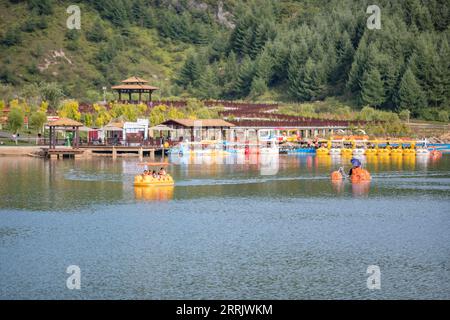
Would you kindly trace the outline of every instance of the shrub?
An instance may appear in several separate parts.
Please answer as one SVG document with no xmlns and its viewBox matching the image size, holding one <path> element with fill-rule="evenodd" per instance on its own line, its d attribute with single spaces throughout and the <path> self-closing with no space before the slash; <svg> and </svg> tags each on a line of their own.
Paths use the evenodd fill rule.
<svg viewBox="0 0 450 320">
<path fill-rule="evenodd" d="M 40 132 L 47 120 L 46 114 L 44 112 L 38 111 L 31 114 L 29 121 L 30 126 L 35 129 L 38 129 L 39 131 Z"/>
<path fill-rule="evenodd" d="M 8 123 L 7 121 L 10 130 L 15 133 L 21 128 L 24 122 L 24 115 L 23 111 L 19 108 L 17 107 L 13 107 L 15 108 L 12 108 L 8 115 Z"/>
<path fill-rule="evenodd" d="M 77 101 L 73 100 L 67 100 L 63 102 L 61 107 L 57 114 L 61 117 L 63 117 L 70 118 L 79 121 L 81 118 L 81 114 L 79 111 L 79 105 Z"/>
<path fill-rule="evenodd" d="M 439 110 L 438 117 L 438 121 L 445 122 L 449 122 L 449 113 L 445 110 L 441 110 L 440 112 Z"/>
<path fill-rule="evenodd" d="M 9 28 L 3 36 L 1 40 L 1 44 L 6 46 L 8 47 L 20 44 L 22 40 L 21 33 L 19 29 L 17 28 Z"/>
<path fill-rule="evenodd" d="M 409 122 L 410 118 L 410 116 L 411 112 L 409 110 L 405 109 L 403 110 L 399 113 L 399 117 L 402 121 L 406 121 Z"/>
</svg>

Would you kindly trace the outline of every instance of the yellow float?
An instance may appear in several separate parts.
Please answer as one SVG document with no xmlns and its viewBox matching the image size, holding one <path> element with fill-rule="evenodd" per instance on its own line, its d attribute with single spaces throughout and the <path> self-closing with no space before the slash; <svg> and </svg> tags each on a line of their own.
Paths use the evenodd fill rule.
<svg viewBox="0 0 450 320">
<path fill-rule="evenodd" d="M 160 177 L 146 176 L 140 175 L 136 175 L 134 179 L 134 186 L 136 187 L 157 186 L 170 186 L 174 185 L 174 181 L 172 177 L 168 174 L 165 175 Z"/>
<path fill-rule="evenodd" d="M 134 186 L 137 187 L 142 187 L 165 186 L 172 186 L 174 185 L 174 181 L 171 175 L 169 174 L 165 174 L 160 176 L 154 177 L 150 175 L 139 174 L 134 177 Z M 164 167 L 168 165 L 168 163 L 140 163 L 139 165 L 143 166 L 154 167 Z"/>
</svg>

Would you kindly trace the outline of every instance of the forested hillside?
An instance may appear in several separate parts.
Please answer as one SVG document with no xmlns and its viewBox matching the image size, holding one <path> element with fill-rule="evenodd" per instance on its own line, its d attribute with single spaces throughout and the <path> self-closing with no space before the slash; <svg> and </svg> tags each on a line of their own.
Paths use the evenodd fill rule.
<svg viewBox="0 0 450 320">
<path fill-rule="evenodd" d="M 449 0 L 376 0 L 381 10 L 381 30 L 369 30 L 366 25 L 367 17 L 366 8 L 374 1 L 344 0 L 311 0 L 287 1 L 265 0 L 241 1 L 148 0 L 107 0 L 73 1 L 41 0 L 1 0 L 1 6 L 0 64 L 1 98 L 6 101 L 16 94 L 27 99 L 42 95 L 41 89 L 59 87 L 64 96 L 92 102 L 101 99 L 101 87 L 112 85 L 129 76 L 136 75 L 149 79 L 153 84 L 162 88 L 161 95 L 167 97 L 194 97 L 202 99 L 231 99 L 297 102 L 336 99 L 355 108 L 368 106 L 391 111 L 410 110 L 413 116 L 434 120 L 448 115 L 450 99 L 450 55 Z M 66 26 L 66 8 L 71 4 L 78 4 L 82 10 L 81 30 L 69 30 Z"/>
</svg>

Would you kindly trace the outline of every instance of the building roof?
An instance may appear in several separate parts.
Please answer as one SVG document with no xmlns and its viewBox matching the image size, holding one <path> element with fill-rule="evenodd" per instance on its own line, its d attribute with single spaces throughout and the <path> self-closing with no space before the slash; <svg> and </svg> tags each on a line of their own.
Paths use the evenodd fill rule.
<svg viewBox="0 0 450 320">
<path fill-rule="evenodd" d="M 149 130 L 156 131 L 173 131 L 174 129 L 162 124 L 160 124 L 149 128 Z"/>
<path fill-rule="evenodd" d="M 132 77 L 131 77 L 120 82 L 125 83 L 148 83 L 148 81 L 138 77 L 134 76 Z"/>
<path fill-rule="evenodd" d="M 59 119 L 54 121 L 48 122 L 47 126 L 58 127 L 82 127 L 83 125 L 83 124 L 79 122 L 72 119 L 66 118 L 59 118 Z"/>
<path fill-rule="evenodd" d="M 122 131 L 123 129 L 124 128 L 108 125 L 106 126 L 105 126 L 101 128 L 100 127 L 100 131 Z"/>
<path fill-rule="evenodd" d="M 157 87 L 152 86 L 148 85 L 135 83 L 136 84 L 127 84 L 112 86 L 111 89 L 116 90 L 159 90 L 159 88 Z"/>
<path fill-rule="evenodd" d="M 200 119 L 196 120 L 192 119 L 170 119 L 166 121 L 161 124 L 166 125 L 177 124 L 186 127 L 192 127 L 200 125 L 204 127 L 234 127 L 235 125 L 221 119 Z"/>
<path fill-rule="evenodd" d="M 113 127 L 122 129 L 124 126 L 124 122 L 122 121 L 113 121 L 104 126 L 105 127 Z"/>
</svg>

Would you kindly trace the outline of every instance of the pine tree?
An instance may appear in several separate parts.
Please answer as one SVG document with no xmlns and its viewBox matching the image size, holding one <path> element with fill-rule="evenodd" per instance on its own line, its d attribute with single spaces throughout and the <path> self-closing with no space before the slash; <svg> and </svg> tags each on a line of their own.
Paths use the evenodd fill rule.
<svg viewBox="0 0 450 320">
<path fill-rule="evenodd" d="M 385 100 L 384 84 L 382 80 L 379 72 L 377 68 L 372 68 L 370 71 L 366 71 L 363 76 L 362 82 L 361 95 L 360 97 L 361 101 L 364 105 L 368 105 L 373 107 L 380 106 Z"/>
<path fill-rule="evenodd" d="M 264 95 L 268 88 L 265 79 L 259 77 L 255 77 L 253 80 L 251 85 L 250 96 L 253 101 L 257 100 L 260 96 Z"/>
<path fill-rule="evenodd" d="M 306 45 L 302 46 L 294 46 L 290 52 L 288 69 L 289 89 L 291 95 L 296 99 L 301 100 L 305 100 L 299 92 L 299 88 L 301 87 L 302 71 L 306 62 L 305 58 L 306 59 L 308 51 Z"/>
<path fill-rule="evenodd" d="M 402 78 L 399 89 L 398 93 L 399 107 L 402 110 L 410 110 L 413 115 L 418 115 L 421 108 L 425 108 L 427 104 L 425 95 L 422 90 L 421 86 L 417 82 L 416 78 L 409 67 L 405 72 Z"/>
<path fill-rule="evenodd" d="M 97 43 L 105 40 L 106 39 L 106 35 L 105 30 L 100 20 L 96 20 L 93 25 L 89 31 L 86 35 L 86 39 L 92 42 L 96 42 Z"/>
<path fill-rule="evenodd" d="M 28 3 L 30 10 L 35 11 L 37 14 L 42 15 L 49 15 L 53 13 L 53 7 L 54 1 L 52 0 L 29 0 Z"/>
<path fill-rule="evenodd" d="M 179 76 L 177 80 L 177 83 L 182 86 L 186 87 L 189 85 L 193 85 L 195 81 L 199 79 L 201 71 L 201 68 L 199 64 L 198 59 L 197 57 L 191 54 L 187 57 L 187 58 L 182 68 L 181 68 Z"/>
<path fill-rule="evenodd" d="M 196 94 L 198 98 L 205 99 L 218 99 L 220 96 L 220 89 L 218 85 L 217 78 L 216 74 L 217 74 L 216 70 L 213 67 L 209 66 L 202 72 L 198 82 Z"/>
<path fill-rule="evenodd" d="M 233 50 L 226 59 L 225 64 L 223 68 L 223 72 L 221 74 L 221 78 L 219 79 L 219 83 L 223 88 L 223 97 L 228 98 L 232 98 L 234 94 L 234 89 L 236 85 L 238 70 L 238 64 L 236 55 Z"/>
<path fill-rule="evenodd" d="M 257 77 L 264 80 L 267 85 L 271 80 L 273 72 L 273 66 L 274 62 L 272 58 L 267 50 L 264 50 L 257 58 L 255 62 L 255 69 L 256 69 L 255 73 Z"/>
<path fill-rule="evenodd" d="M 351 92 L 355 94 L 360 95 L 362 88 L 363 77 L 366 70 L 370 70 L 374 66 L 376 58 L 379 54 L 374 44 L 367 45 L 367 38 L 362 38 L 360 46 L 356 52 L 349 74 L 347 85 Z"/>
<path fill-rule="evenodd" d="M 94 3 L 97 9 L 101 12 L 103 17 L 111 21 L 114 25 L 118 26 L 123 27 L 127 25 L 129 21 L 129 14 L 131 14 L 131 10 L 129 6 L 130 4 L 125 0 L 102 0 L 96 1 Z"/>
<path fill-rule="evenodd" d="M 429 90 L 429 105 L 431 106 L 438 107 L 446 102 L 450 93 L 449 88 L 450 64 L 449 47 L 447 42 L 443 41 L 441 45 L 440 52 L 436 51 L 433 55 L 432 62 L 432 82 Z"/>
<path fill-rule="evenodd" d="M 355 51 L 352 45 L 350 37 L 346 31 L 337 41 L 336 47 L 337 63 L 336 70 L 331 76 L 331 80 L 336 83 L 339 80 L 346 80 L 351 67 L 353 58 Z"/>
<path fill-rule="evenodd" d="M 254 64 L 252 60 L 247 56 L 246 56 L 239 67 L 239 71 L 237 77 L 235 85 L 234 90 L 236 97 L 246 97 L 250 92 L 253 79 L 255 72 Z"/>
<path fill-rule="evenodd" d="M 246 55 L 249 51 L 249 41 L 251 41 L 253 34 L 251 27 L 251 23 L 246 11 L 239 14 L 242 15 L 238 17 L 236 21 L 236 25 L 231 36 L 231 49 L 240 55 Z"/>
<path fill-rule="evenodd" d="M 296 71 L 290 68 L 289 76 L 290 82 L 289 88 L 293 97 L 301 101 L 308 101 L 315 100 L 319 97 L 322 92 L 323 88 L 318 70 L 316 65 L 312 59 L 308 58 L 305 65 L 301 69 Z"/>
<path fill-rule="evenodd" d="M 429 100 L 429 95 L 433 82 L 433 67 L 434 49 L 434 45 L 429 37 L 423 35 L 416 41 L 416 47 L 414 53 L 410 59 L 410 65 L 411 69 L 427 97 Z"/>
<path fill-rule="evenodd" d="M 382 80 L 384 84 L 385 100 L 382 106 L 383 108 L 388 110 L 395 111 L 396 107 L 396 101 L 398 90 L 399 84 L 404 67 L 402 62 L 389 55 L 383 55 L 382 59 L 379 63 L 379 68 Z"/>
</svg>

